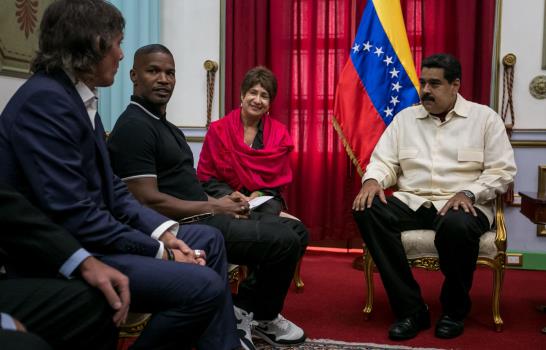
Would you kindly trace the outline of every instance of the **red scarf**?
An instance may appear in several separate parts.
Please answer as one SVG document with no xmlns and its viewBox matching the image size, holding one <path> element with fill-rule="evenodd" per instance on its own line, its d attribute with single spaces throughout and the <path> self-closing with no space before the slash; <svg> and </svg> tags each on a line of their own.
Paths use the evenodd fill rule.
<svg viewBox="0 0 546 350">
<path fill-rule="evenodd" d="M 212 123 L 206 135 L 198 164 L 197 173 L 199 180 L 205 182 L 213 178 L 226 183 L 235 190 L 239 190 L 243 187 L 252 192 L 257 190 L 269 188 L 281 188 L 292 182 L 292 172 L 290 166 L 289 154 L 294 146 L 285 126 L 267 115 L 262 116 L 263 134 L 263 149 L 257 150 L 253 149 L 244 143 L 244 129 L 240 114 L 240 108 L 231 112 L 223 118 Z"/>
</svg>

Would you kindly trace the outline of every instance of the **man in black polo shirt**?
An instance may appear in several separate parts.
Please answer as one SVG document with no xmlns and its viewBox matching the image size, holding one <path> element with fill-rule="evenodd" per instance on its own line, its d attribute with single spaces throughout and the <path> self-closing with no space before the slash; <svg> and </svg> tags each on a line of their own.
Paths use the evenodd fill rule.
<svg viewBox="0 0 546 350">
<path fill-rule="evenodd" d="M 235 310 L 243 348 L 254 349 L 251 337 L 251 332 L 276 345 L 300 344 L 306 337 L 302 329 L 284 318 L 280 314 L 297 263 L 306 248 L 308 236 L 305 226 L 299 221 L 272 215 L 249 212 L 248 203 L 238 198 L 228 196 L 218 199 L 207 196 L 196 175 L 193 156 L 182 132 L 174 125 L 166 120 L 166 107 L 175 85 L 175 64 L 171 52 L 161 44 L 144 46 L 136 51 L 130 76 L 134 86 L 130 104 L 118 120 L 110 136 L 108 144 L 113 168 L 116 174 L 125 181 L 129 189 L 139 201 L 169 217 L 178 220 L 197 216 L 199 223 L 211 225 L 221 230 L 224 235 L 229 262 L 250 266 L 252 278 L 242 283 L 238 295 L 234 298 Z"/>
</svg>

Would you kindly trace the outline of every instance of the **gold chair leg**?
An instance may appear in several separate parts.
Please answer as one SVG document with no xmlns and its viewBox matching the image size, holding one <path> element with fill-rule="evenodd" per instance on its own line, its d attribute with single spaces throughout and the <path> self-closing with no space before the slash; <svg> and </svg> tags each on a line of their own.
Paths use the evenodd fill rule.
<svg viewBox="0 0 546 350">
<path fill-rule="evenodd" d="M 370 319 L 370 315 L 372 311 L 374 298 L 374 294 L 373 271 L 373 261 L 371 256 L 367 250 L 366 250 L 364 254 L 364 269 L 365 281 L 367 288 L 366 304 L 363 310 L 365 320 Z"/>
<path fill-rule="evenodd" d="M 501 332 L 503 325 L 503 321 L 500 315 L 500 297 L 504 274 L 504 268 L 501 266 L 495 266 L 494 270 L 493 279 L 492 309 L 494 325 L 497 332 Z"/>
<path fill-rule="evenodd" d="M 300 269 L 301 269 L 301 265 L 303 258 L 302 256 L 298 262 L 294 273 L 293 280 L 295 284 L 296 288 L 296 292 L 300 293 L 303 292 L 304 284 L 301 278 Z"/>
</svg>

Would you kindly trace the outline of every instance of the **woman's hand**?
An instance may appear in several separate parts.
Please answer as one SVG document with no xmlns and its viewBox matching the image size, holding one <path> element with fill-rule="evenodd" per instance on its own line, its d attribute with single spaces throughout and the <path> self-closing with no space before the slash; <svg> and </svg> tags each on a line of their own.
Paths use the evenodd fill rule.
<svg viewBox="0 0 546 350">
<path fill-rule="evenodd" d="M 234 191 L 228 196 L 235 202 L 242 202 L 246 201 L 247 202 L 254 197 L 249 197 L 245 196 L 245 195 L 238 191 Z"/>
<path fill-rule="evenodd" d="M 249 200 L 259 197 L 264 195 L 264 193 L 260 191 L 256 191 L 252 192 L 249 198 Z"/>
</svg>

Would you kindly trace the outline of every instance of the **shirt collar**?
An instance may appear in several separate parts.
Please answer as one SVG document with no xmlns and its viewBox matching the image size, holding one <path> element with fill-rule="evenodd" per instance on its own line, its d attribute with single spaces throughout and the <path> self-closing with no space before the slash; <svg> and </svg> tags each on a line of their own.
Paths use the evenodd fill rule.
<svg viewBox="0 0 546 350">
<path fill-rule="evenodd" d="M 458 116 L 463 117 L 468 117 L 470 108 L 470 103 L 465 99 L 457 92 L 457 97 L 456 102 L 452 110 L 449 111 L 448 114 L 453 113 Z M 416 116 L 419 119 L 423 119 L 429 116 L 429 114 L 426 110 L 421 104 Z"/>
<path fill-rule="evenodd" d="M 95 87 L 92 91 L 82 80 L 77 79 L 70 71 L 64 70 L 65 73 L 69 78 L 73 84 L 78 94 L 83 102 L 90 119 L 93 129 L 95 126 L 94 120 L 98 109 L 98 91 Z"/>
<path fill-rule="evenodd" d="M 166 112 L 165 114 L 161 114 L 156 106 L 149 102 L 143 98 L 135 95 L 131 95 L 131 101 L 130 103 L 139 107 L 143 110 L 146 114 L 155 119 L 162 120 L 166 120 Z"/>
</svg>

